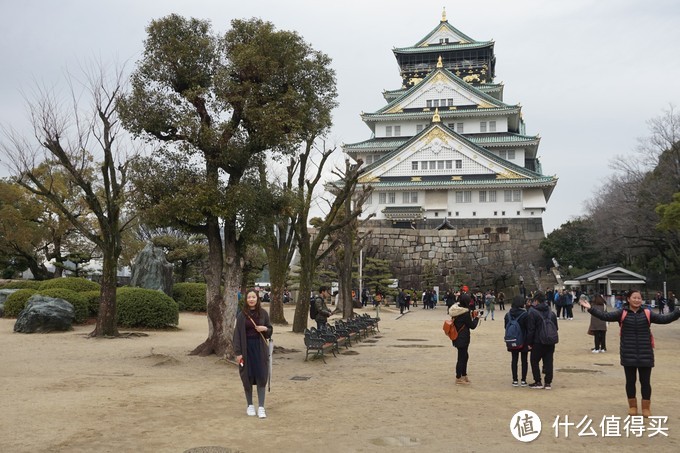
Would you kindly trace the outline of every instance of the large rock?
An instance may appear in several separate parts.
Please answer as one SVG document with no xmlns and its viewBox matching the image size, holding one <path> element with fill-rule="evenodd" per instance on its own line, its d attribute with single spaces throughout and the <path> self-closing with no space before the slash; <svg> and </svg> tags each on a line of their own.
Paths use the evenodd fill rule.
<svg viewBox="0 0 680 453">
<path fill-rule="evenodd" d="M 64 331 L 70 330 L 75 316 L 74 307 L 68 302 L 62 299 L 43 296 L 41 295 L 33 295 L 27 302 L 26 308 L 20 312 L 14 327 L 14 332 L 28 333 L 41 332 Z"/>
<path fill-rule="evenodd" d="M 134 287 L 140 287 L 149 289 L 160 290 L 172 298 L 173 274 L 173 266 L 167 260 L 162 249 L 155 247 L 151 244 L 147 244 L 147 246 L 138 254 L 133 265 L 131 281 L 130 285 Z"/>
<path fill-rule="evenodd" d="M 8 296 L 14 292 L 19 290 L 17 289 L 0 289 L 0 317 L 4 317 L 4 304 Z"/>
</svg>

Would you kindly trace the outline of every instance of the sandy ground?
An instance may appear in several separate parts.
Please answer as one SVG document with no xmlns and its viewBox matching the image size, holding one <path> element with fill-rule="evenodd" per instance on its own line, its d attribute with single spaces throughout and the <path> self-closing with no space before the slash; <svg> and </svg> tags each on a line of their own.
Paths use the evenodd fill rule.
<svg viewBox="0 0 680 453">
<path fill-rule="evenodd" d="M 621 433 L 603 437 L 600 425 L 604 416 L 626 416 L 623 372 L 618 359 L 618 326 L 610 325 L 607 354 L 591 354 L 591 337 L 586 335 L 588 316 L 577 311 L 575 321 L 561 321 L 553 387 L 551 391 L 511 387 L 510 354 L 503 348 L 503 312 L 496 311 L 496 320 L 483 322 L 473 334 L 469 372 L 471 386 L 454 385 L 455 351 L 441 330 L 445 309 L 424 310 L 418 306 L 402 317 L 392 309 L 381 310 L 380 333 L 362 342 L 335 358 L 305 362 L 302 336 L 292 333 L 290 326 L 275 326 L 275 344 L 297 352 L 275 355 L 273 383 L 266 403 L 268 419 L 246 417 L 244 396 L 236 367 L 214 357 L 200 358 L 186 355 L 208 335 L 205 315 L 181 314 L 179 332 L 148 332 L 149 336 L 123 339 L 87 339 L 91 326 L 79 326 L 67 333 L 25 335 L 12 333 L 14 320 L 0 318 L 0 452 L 181 452 L 201 446 L 220 446 L 233 451 L 331 452 L 444 451 L 510 451 L 520 446 L 525 451 L 632 451 L 650 447 L 657 452 L 680 451 L 680 362 L 676 353 L 680 340 L 680 323 L 654 327 L 657 365 L 653 372 L 652 414 L 668 416 L 668 436 L 625 437 L 622 422 L 614 425 Z M 530 444 L 515 440 L 509 427 L 514 413 L 530 409 L 542 419 L 542 434 Z M 586 416 L 591 420 L 597 437 L 579 436 L 575 427 L 556 436 L 552 424 L 556 417 L 578 423 Z M 286 309 L 287 319 L 293 320 L 293 309 Z"/>
</svg>

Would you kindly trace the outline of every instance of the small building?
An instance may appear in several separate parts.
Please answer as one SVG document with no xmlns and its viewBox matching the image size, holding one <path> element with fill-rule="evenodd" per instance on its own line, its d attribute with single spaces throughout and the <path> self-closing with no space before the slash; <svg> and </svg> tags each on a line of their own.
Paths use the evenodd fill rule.
<svg viewBox="0 0 680 453">
<path fill-rule="evenodd" d="M 601 294 L 610 295 L 633 288 L 639 288 L 646 284 L 646 277 L 626 269 L 617 265 L 612 265 L 603 267 L 563 282 L 565 286 L 578 287 L 585 292 L 593 291 Z"/>
</svg>

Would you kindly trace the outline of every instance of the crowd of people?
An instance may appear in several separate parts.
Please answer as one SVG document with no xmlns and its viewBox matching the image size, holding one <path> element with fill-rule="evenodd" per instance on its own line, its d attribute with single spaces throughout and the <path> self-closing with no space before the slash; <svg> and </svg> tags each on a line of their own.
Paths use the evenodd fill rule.
<svg viewBox="0 0 680 453">
<path fill-rule="evenodd" d="M 638 403 L 636 390 L 638 378 L 640 382 L 642 416 L 651 417 L 651 372 L 654 365 L 654 342 L 650 324 L 668 324 L 680 318 L 680 310 L 676 310 L 676 301 L 673 292 L 669 293 L 669 302 L 664 300 L 665 306 L 655 312 L 643 304 L 642 295 L 639 290 L 631 290 L 626 293 L 622 307 L 608 310 L 605 298 L 598 294 L 589 295 L 579 293 L 577 300 L 569 291 L 556 291 L 545 294 L 539 290 L 526 296 L 520 295 L 513 298 L 510 311 L 504 316 L 506 346 L 511 355 L 512 386 L 551 390 L 553 381 L 555 346 L 559 341 L 559 319 L 572 320 L 574 299 L 591 317 L 588 333 L 594 337 L 593 353 L 603 353 L 607 351 L 606 342 L 607 322 L 618 322 L 621 330 L 620 362 L 624 369 L 626 394 L 628 399 L 629 415 L 638 415 Z M 450 307 L 448 313 L 458 331 L 458 337 L 451 342 L 458 352 L 455 369 L 457 385 L 470 385 L 467 367 L 469 358 L 470 332 L 478 326 L 482 312 L 477 310 L 480 298 L 468 293 L 467 287 L 463 287 L 461 293 Z M 488 301 L 493 304 L 493 295 L 487 294 L 483 299 L 487 309 L 484 319 L 494 315 Z M 526 383 L 530 364 L 533 383 Z"/>
<path fill-rule="evenodd" d="M 511 384 L 515 387 L 550 390 L 553 382 L 555 348 L 559 341 L 559 320 L 573 320 L 573 306 L 575 302 L 591 316 L 588 333 L 593 336 L 594 346 L 591 353 L 606 353 L 607 322 L 617 322 L 620 326 L 620 362 L 623 367 L 629 415 L 638 415 L 637 382 L 640 381 L 641 409 L 642 416 L 651 417 L 651 372 L 654 365 L 654 339 L 651 333 L 651 324 L 668 324 L 680 318 L 674 293 L 669 292 L 667 299 L 657 294 L 655 301 L 656 313 L 645 303 L 639 290 L 628 291 L 622 301 L 612 307 L 603 295 L 563 291 L 540 291 L 517 295 L 512 299 L 510 309 L 504 316 L 506 349 L 511 353 Z M 237 316 L 233 339 L 235 357 L 237 361 L 247 403 L 246 415 L 266 418 L 265 405 L 265 389 L 270 373 L 270 359 L 269 341 L 273 332 L 267 311 L 262 308 L 259 293 L 253 289 L 246 292 L 245 302 Z M 505 295 L 501 292 L 489 291 L 472 293 L 467 286 L 462 286 L 459 291 L 447 291 L 443 298 L 456 331 L 452 345 L 456 348 L 455 381 L 456 385 L 470 385 L 471 381 L 468 376 L 469 349 L 472 337 L 471 332 L 477 328 L 481 320 L 495 320 L 495 305 L 504 310 Z M 331 293 L 327 286 L 322 286 L 310 302 L 318 329 L 324 329 L 332 312 L 325 303 Z M 412 302 L 417 305 L 416 291 L 398 288 L 396 302 L 402 315 L 409 310 Z M 433 288 L 422 292 L 420 300 L 424 309 L 435 309 L 438 300 L 437 293 Z M 377 289 L 372 299 L 375 306 L 382 303 L 384 295 Z M 366 290 L 361 293 L 362 306 L 367 305 L 370 293 Z M 253 386 L 257 388 L 258 410 L 254 407 Z M 526 380 L 530 371 L 533 381 L 530 385 Z"/>
</svg>

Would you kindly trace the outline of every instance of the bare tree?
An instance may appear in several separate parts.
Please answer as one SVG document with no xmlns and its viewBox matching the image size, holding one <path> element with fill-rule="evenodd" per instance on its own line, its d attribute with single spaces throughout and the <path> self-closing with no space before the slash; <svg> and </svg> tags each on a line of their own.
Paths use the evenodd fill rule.
<svg viewBox="0 0 680 453">
<path fill-rule="evenodd" d="M 97 246 L 102 255 L 101 301 L 96 326 L 90 336 L 117 336 L 116 313 L 116 289 L 118 260 L 122 250 L 122 234 L 131 219 L 125 219 L 123 210 L 127 189 L 127 168 L 134 154 L 126 154 L 132 143 L 121 137 L 116 110 L 116 103 L 124 88 L 123 69 L 118 69 L 111 78 L 101 63 L 83 71 L 85 81 L 81 82 L 71 75 L 67 76 L 71 108 L 64 107 L 53 90 L 38 87 L 33 100 L 27 99 L 35 137 L 31 140 L 12 130 L 7 133 L 7 141 L 2 142 L 2 150 L 11 162 L 14 181 L 35 194 L 50 201 L 83 236 Z M 82 215 L 71 208 L 59 194 L 57 181 L 65 173 L 71 184 L 79 189 L 79 197 L 89 209 L 88 215 Z M 84 97 L 89 103 L 88 108 L 84 108 Z"/>
</svg>

